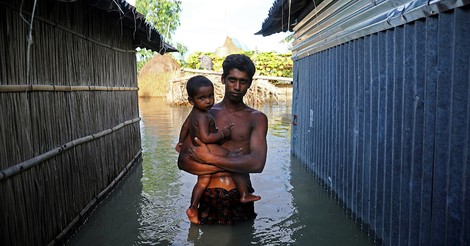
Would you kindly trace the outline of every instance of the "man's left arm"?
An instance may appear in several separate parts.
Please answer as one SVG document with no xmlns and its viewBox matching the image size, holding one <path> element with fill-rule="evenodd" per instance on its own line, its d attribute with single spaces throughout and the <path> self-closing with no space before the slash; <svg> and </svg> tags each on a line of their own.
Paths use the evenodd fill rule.
<svg viewBox="0 0 470 246">
<path fill-rule="evenodd" d="M 250 138 L 250 147 L 249 154 L 218 156 L 207 151 L 205 144 L 200 141 L 197 141 L 199 146 L 193 148 L 193 152 L 192 156 L 196 156 L 199 161 L 219 167 L 228 171 L 240 173 L 259 173 L 263 171 L 267 156 L 267 143 L 266 139 L 268 126 L 268 121 L 266 115 L 260 112 L 253 113 L 254 123 Z"/>
</svg>

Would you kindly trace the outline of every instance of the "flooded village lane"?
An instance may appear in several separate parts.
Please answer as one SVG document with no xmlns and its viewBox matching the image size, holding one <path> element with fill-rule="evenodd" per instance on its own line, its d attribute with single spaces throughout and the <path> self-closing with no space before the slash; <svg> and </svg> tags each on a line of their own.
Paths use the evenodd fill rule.
<svg viewBox="0 0 470 246">
<path fill-rule="evenodd" d="M 190 107 L 174 107 L 166 105 L 162 99 L 142 99 L 138 102 L 140 106 L 143 161 L 132 170 L 116 189 L 94 212 L 87 222 L 71 240 L 68 245 L 254 245 L 371 245 L 370 239 L 351 219 L 342 208 L 318 182 L 307 168 L 290 154 L 290 140 L 291 108 L 290 103 L 263 104 L 257 108 L 267 114 L 269 120 L 268 141 L 268 156 L 265 170 L 260 174 L 252 174 L 251 178 L 256 192 L 263 199 L 255 203 L 255 210 L 258 215 L 254 222 L 244 223 L 233 226 L 191 225 L 186 216 L 185 211 L 189 204 L 192 187 L 195 183 L 196 177 L 179 170 L 176 163 L 177 156 L 174 147 L 177 142 L 180 126 L 190 111 Z"/>
</svg>

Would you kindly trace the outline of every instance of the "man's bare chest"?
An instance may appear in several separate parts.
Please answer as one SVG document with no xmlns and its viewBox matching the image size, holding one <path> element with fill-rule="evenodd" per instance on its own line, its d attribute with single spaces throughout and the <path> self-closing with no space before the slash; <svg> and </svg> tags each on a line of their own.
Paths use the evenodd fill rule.
<svg viewBox="0 0 470 246">
<path fill-rule="evenodd" d="M 222 129 L 224 126 L 229 125 L 233 123 L 233 127 L 231 129 L 231 140 L 236 141 L 249 141 L 252 131 L 252 126 L 250 117 L 246 114 L 220 114 L 215 118 L 216 124 L 218 129 Z"/>
</svg>

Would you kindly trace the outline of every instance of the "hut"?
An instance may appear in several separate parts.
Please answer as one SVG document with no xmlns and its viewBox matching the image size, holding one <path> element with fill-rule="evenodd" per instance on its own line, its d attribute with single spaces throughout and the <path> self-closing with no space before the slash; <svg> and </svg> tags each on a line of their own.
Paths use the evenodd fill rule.
<svg viewBox="0 0 470 246">
<path fill-rule="evenodd" d="M 224 57 L 230 54 L 236 53 L 245 50 L 243 46 L 239 41 L 228 36 L 226 36 L 226 38 L 222 46 L 218 47 L 215 52 L 216 56 L 220 57 Z"/>
<path fill-rule="evenodd" d="M 276 0 L 258 34 L 267 35 L 283 31 L 293 31 L 293 57 L 294 62 L 293 101 L 292 153 L 303 161 L 362 226 L 371 233 L 377 244 L 394 245 L 470 245 L 470 72 L 470 1 L 425 0 L 361 1 L 318 0 L 310 1 L 297 0 L 287 1 Z"/>
<path fill-rule="evenodd" d="M 141 146 L 137 92 L 136 47 L 143 47 L 162 53 L 176 50 L 165 42 L 159 33 L 145 21 L 144 17 L 123 0 L 44 1 L 28 0 L 0 0 L 0 210 L 0 245 L 46 245 L 63 244 L 79 225 L 83 223 L 91 211 L 116 185 L 141 157 Z"/>
</svg>

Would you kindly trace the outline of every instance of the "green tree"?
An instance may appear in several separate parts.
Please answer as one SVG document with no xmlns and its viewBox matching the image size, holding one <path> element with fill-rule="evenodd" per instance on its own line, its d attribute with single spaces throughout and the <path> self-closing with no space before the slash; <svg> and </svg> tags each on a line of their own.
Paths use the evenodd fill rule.
<svg viewBox="0 0 470 246">
<path fill-rule="evenodd" d="M 136 7 L 137 11 L 144 15 L 147 22 L 153 26 L 163 37 L 165 42 L 173 45 L 172 40 L 174 34 L 176 30 L 180 25 L 181 1 L 179 0 L 136 0 Z M 145 49 L 137 50 L 138 66 L 138 70 L 150 59 L 157 53 Z M 187 48 L 182 44 L 178 44 L 174 45 L 180 52 L 186 52 Z M 179 55 L 183 58 L 184 53 Z"/>
<path fill-rule="evenodd" d="M 179 0 L 136 0 L 136 8 L 138 12 L 142 13 L 145 17 L 146 21 L 150 24 L 167 40 L 171 41 L 173 35 L 176 30 L 180 25 L 181 1 Z"/>
<path fill-rule="evenodd" d="M 256 68 L 257 74 L 263 76 L 293 77 L 293 73 L 292 68 L 293 68 L 292 53 L 290 52 L 283 54 L 278 53 L 274 52 L 263 52 L 245 51 L 239 52 L 248 56 L 254 61 Z M 219 72 L 222 68 L 222 63 L 225 57 L 217 57 L 214 53 L 208 52 L 195 52 L 189 56 L 185 65 L 187 67 L 195 69 L 199 69 L 200 63 L 198 59 L 199 57 L 204 55 L 208 56 L 212 58 L 214 70 Z"/>
</svg>

